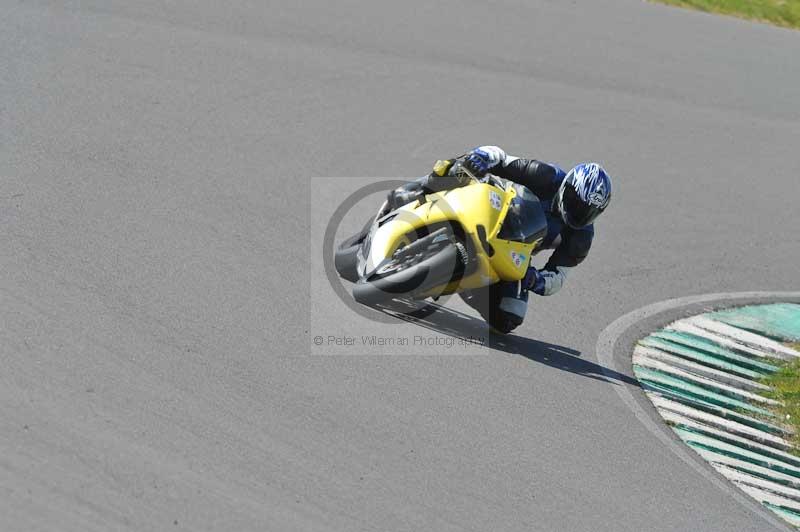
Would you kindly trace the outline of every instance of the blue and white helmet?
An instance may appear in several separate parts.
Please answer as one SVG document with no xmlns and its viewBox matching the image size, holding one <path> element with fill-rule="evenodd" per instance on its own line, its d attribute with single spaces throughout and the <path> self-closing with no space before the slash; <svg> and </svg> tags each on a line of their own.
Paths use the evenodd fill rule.
<svg viewBox="0 0 800 532">
<path fill-rule="evenodd" d="M 590 225 L 608 206 L 611 200 L 612 188 L 611 178 L 598 163 L 583 163 L 578 165 L 569 172 L 562 182 L 555 198 L 559 212 L 564 222 L 570 227 L 578 229 Z"/>
</svg>

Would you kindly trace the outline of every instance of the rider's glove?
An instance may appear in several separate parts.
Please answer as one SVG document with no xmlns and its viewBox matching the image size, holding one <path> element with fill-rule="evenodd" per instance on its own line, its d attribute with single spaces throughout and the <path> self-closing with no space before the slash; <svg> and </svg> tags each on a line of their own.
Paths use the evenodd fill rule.
<svg viewBox="0 0 800 532">
<path fill-rule="evenodd" d="M 501 163 L 505 158 L 505 152 L 501 149 L 495 146 L 482 146 L 476 148 L 469 152 L 463 163 L 464 166 L 477 177 L 482 177 L 492 168 Z"/>
<path fill-rule="evenodd" d="M 433 166 L 433 170 L 432 174 L 441 177 L 448 175 L 449 171 L 453 167 L 455 160 L 437 160 Z"/>
<path fill-rule="evenodd" d="M 522 282 L 522 287 L 539 295 L 544 295 L 545 287 L 545 277 L 534 266 L 530 266 Z"/>
</svg>

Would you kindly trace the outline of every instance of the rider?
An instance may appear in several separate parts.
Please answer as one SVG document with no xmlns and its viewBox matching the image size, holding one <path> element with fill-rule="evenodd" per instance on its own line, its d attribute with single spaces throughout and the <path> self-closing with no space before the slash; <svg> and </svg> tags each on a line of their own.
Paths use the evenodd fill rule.
<svg viewBox="0 0 800 532">
<path fill-rule="evenodd" d="M 548 221 L 548 232 L 539 249 L 554 249 L 543 269 L 539 270 L 530 265 L 524 280 L 516 282 L 500 282 L 486 290 L 461 293 L 464 300 L 479 312 L 493 328 L 507 334 L 523 322 L 527 308 L 528 290 L 543 296 L 553 295 L 561 289 L 570 270 L 582 262 L 588 254 L 594 235 L 593 221 L 609 206 L 612 190 L 610 177 L 598 163 L 582 163 L 566 173 L 556 165 L 507 155 L 502 149 L 496 146 L 480 146 L 461 156 L 463 166 L 478 178 L 488 173 L 522 184 L 539 197 Z M 394 207 L 404 204 L 423 194 L 465 185 L 470 181 L 456 172 L 451 172 L 455 160 L 437 161 L 432 173 L 418 181 L 412 182 L 390 193 L 390 204 Z"/>
</svg>

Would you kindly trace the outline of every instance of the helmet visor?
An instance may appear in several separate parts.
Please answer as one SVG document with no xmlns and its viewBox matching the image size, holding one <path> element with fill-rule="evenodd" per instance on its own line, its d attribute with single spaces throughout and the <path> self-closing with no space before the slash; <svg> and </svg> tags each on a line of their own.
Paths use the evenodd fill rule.
<svg viewBox="0 0 800 532">
<path fill-rule="evenodd" d="M 578 229 L 586 226 L 590 224 L 602 213 L 604 209 L 590 204 L 581 199 L 578 195 L 576 190 L 571 186 L 565 186 L 562 193 L 561 204 L 562 216 L 564 220 L 570 227 Z"/>
</svg>

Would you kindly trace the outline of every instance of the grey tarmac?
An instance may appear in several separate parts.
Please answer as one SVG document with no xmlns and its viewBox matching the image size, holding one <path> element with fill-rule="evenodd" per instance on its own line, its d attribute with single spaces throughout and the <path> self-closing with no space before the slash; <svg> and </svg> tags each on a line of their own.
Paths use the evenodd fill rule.
<svg viewBox="0 0 800 532">
<path fill-rule="evenodd" d="M 780 531 L 757 505 L 742 503 L 674 452 L 630 410 L 616 388 L 638 393 L 627 374 L 600 364 L 595 349 L 601 331 L 621 315 L 662 300 L 709 293 L 796 290 L 800 244 L 796 156 L 800 131 L 800 33 L 633 0 L 443 2 L 255 2 L 76 0 L 1 1 L 0 32 L 0 530 L 16 530 L 501 531 Z M 594 249 L 560 294 L 534 300 L 518 333 L 494 346 L 451 347 L 443 339 L 486 331 L 458 300 L 419 323 L 373 319 L 352 312 L 327 285 L 320 252 L 325 224 L 347 194 L 373 181 L 421 176 L 434 160 L 486 143 L 567 166 L 585 160 L 600 160 L 615 177 L 616 197 L 598 225 Z M 382 342 L 317 348 L 314 337 L 426 338 L 415 347 Z M 358 227 L 377 204 L 367 201 L 343 220 L 339 238 Z"/>
</svg>

